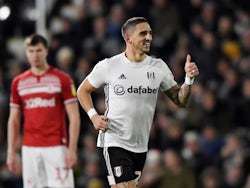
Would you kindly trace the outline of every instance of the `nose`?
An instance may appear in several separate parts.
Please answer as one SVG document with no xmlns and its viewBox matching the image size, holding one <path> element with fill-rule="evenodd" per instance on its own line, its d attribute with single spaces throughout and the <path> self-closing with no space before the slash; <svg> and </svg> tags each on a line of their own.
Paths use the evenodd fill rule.
<svg viewBox="0 0 250 188">
<path fill-rule="evenodd" d="M 146 41 L 147 40 L 151 41 L 152 39 L 152 34 L 151 33 L 147 33 L 146 37 Z"/>
</svg>

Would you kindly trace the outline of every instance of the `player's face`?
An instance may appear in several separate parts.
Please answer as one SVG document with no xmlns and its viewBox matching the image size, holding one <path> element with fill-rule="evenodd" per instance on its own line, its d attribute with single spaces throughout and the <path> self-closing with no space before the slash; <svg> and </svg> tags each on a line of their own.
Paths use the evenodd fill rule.
<svg viewBox="0 0 250 188">
<path fill-rule="evenodd" d="M 47 47 L 46 49 L 42 43 L 39 43 L 39 44 L 32 46 L 27 46 L 26 49 L 26 54 L 28 61 L 31 65 L 32 66 L 41 66 L 45 64 L 46 62 L 46 60 L 48 52 Z"/>
<path fill-rule="evenodd" d="M 151 43 L 152 41 L 152 32 L 151 28 L 149 24 L 145 22 L 145 23 L 136 24 L 135 29 L 131 36 L 131 41 L 134 48 L 144 53 L 145 53 L 149 52 Z"/>
</svg>

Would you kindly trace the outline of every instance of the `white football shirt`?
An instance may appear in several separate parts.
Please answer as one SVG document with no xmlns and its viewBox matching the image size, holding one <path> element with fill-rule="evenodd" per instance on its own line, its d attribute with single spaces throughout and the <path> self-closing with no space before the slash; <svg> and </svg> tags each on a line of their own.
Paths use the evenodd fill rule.
<svg viewBox="0 0 250 188">
<path fill-rule="evenodd" d="M 138 153 L 147 151 L 150 131 L 156 106 L 158 90 L 165 91 L 177 84 L 171 71 L 163 60 L 154 58 L 148 55 L 142 62 L 137 63 L 129 61 L 126 57 L 124 52 L 115 56 L 103 60 L 97 63 L 87 78 L 90 83 L 96 88 L 98 88 L 105 84 L 104 90 L 105 94 L 106 110 L 105 114 L 108 118 L 108 128 L 105 132 L 99 131 L 97 146 L 100 147 L 121 147 L 127 150 Z"/>
</svg>

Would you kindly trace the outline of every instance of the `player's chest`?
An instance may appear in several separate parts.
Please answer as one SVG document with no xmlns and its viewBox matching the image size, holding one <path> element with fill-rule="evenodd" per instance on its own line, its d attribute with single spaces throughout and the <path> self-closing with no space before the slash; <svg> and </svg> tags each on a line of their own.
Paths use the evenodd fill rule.
<svg viewBox="0 0 250 188">
<path fill-rule="evenodd" d="M 54 79 L 47 77 L 38 78 L 34 77 L 30 77 L 19 82 L 18 87 L 17 86 L 19 96 L 23 97 L 31 95 L 50 95 L 58 93 L 61 93 L 62 89 L 62 87 L 61 83 L 59 79 Z"/>
<path fill-rule="evenodd" d="M 110 85 L 114 86 L 115 85 L 133 86 L 143 86 L 148 87 L 146 86 L 158 87 L 161 81 L 161 77 L 157 71 L 153 69 L 149 69 L 143 68 L 145 69 L 120 69 L 109 73 L 108 77 L 108 81 Z"/>
<path fill-rule="evenodd" d="M 143 96 L 152 96 L 156 95 L 161 82 L 160 79 L 159 75 L 157 75 L 157 71 L 151 70 L 152 69 L 134 70 L 128 70 L 124 69 L 124 70 L 120 69 L 119 71 L 115 71 L 115 72 L 109 75 L 109 88 L 111 92 L 109 93 L 115 96 L 136 96 L 134 95 Z"/>
</svg>

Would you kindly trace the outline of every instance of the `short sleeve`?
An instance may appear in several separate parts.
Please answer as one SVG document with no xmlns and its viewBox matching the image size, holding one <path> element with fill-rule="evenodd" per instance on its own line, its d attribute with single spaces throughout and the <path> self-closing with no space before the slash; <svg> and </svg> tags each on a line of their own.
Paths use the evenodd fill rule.
<svg viewBox="0 0 250 188">
<path fill-rule="evenodd" d="M 11 88 L 10 103 L 10 107 L 20 107 L 22 102 L 18 92 L 18 83 L 19 79 L 17 77 L 15 78 L 14 78 L 11 84 Z"/>
<path fill-rule="evenodd" d="M 107 59 L 105 59 L 97 63 L 91 72 L 87 77 L 87 78 L 91 85 L 92 85 L 96 88 L 98 88 L 105 84 L 107 81 Z"/>
<path fill-rule="evenodd" d="M 178 83 L 174 80 L 174 78 L 173 74 L 165 62 L 161 60 L 162 65 L 162 69 L 160 70 L 162 70 L 163 78 L 160 86 L 160 90 L 164 92 L 165 91 L 169 89 Z"/>
<path fill-rule="evenodd" d="M 69 75 L 65 75 L 61 81 L 62 81 L 62 95 L 64 102 L 64 104 L 66 104 L 77 101 L 76 94 L 76 88 L 74 83 L 72 79 Z"/>
</svg>

